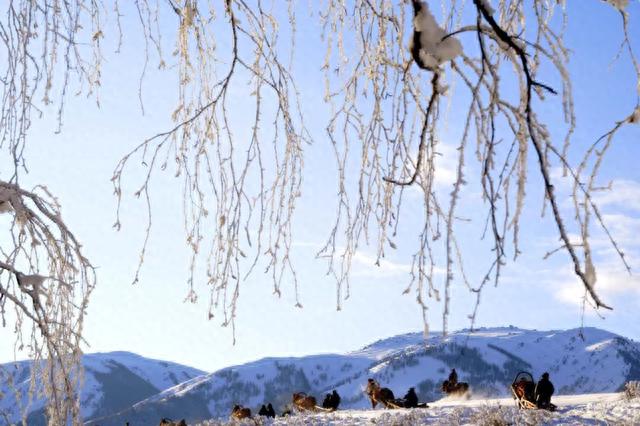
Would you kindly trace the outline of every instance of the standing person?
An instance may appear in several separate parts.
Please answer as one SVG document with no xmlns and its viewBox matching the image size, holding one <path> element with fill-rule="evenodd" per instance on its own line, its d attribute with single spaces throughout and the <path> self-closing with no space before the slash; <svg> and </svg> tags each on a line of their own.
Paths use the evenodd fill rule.
<svg viewBox="0 0 640 426">
<path fill-rule="evenodd" d="M 332 395 L 327 393 L 323 401 L 322 407 L 326 409 L 331 409 L 332 407 Z"/>
<path fill-rule="evenodd" d="M 340 404 L 341 400 L 341 398 L 335 389 L 332 391 L 331 398 L 331 407 L 333 410 L 337 410 Z"/>
<path fill-rule="evenodd" d="M 540 380 L 537 384 L 535 390 L 535 396 L 536 404 L 539 408 L 548 409 L 552 406 L 550 400 L 555 390 L 553 385 L 549 378 L 549 372 L 544 372 Z"/>
</svg>

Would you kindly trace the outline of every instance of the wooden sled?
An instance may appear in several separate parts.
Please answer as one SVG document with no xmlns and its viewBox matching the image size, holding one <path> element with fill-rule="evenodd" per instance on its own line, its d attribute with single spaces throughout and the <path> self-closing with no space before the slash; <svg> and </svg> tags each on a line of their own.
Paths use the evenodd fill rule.
<svg viewBox="0 0 640 426">
<path fill-rule="evenodd" d="M 386 402 L 385 404 L 387 408 L 395 409 L 406 408 L 428 408 L 428 404 L 426 402 L 420 403 L 418 403 L 416 407 L 407 407 L 402 403 L 400 402 L 403 400 L 391 400 Z"/>
<path fill-rule="evenodd" d="M 326 412 L 326 413 L 335 411 L 336 410 L 324 408 L 317 405 L 316 398 L 307 394 L 303 392 L 293 393 L 292 400 L 293 406 L 299 411 L 304 412 L 302 411 L 321 412 Z"/>
</svg>

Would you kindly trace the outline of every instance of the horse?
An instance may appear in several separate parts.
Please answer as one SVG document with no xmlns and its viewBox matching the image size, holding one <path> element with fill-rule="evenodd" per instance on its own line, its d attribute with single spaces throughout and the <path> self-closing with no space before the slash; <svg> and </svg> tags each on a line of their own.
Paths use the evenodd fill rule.
<svg viewBox="0 0 640 426">
<path fill-rule="evenodd" d="M 159 424 L 159 426 L 187 426 L 185 419 L 180 420 L 179 422 L 175 422 L 172 420 L 168 418 L 162 418 Z"/>
<path fill-rule="evenodd" d="M 240 405 L 235 405 L 232 410 L 231 417 L 238 420 L 251 417 L 251 410 L 248 408 L 243 407 Z"/>
<path fill-rule="evenodd" d="M 442 392 L 448 395 L 454 395 L 461 396 L 465 394 L 469 391 L 469 384 L 465 382 L 452 383 L 448 380 L 444 380 L 441 387 Z"/>
<path fill-rule="evenodd" d="M 366 392 L 370 399 L 373 410 L 376 406 L 379 402 L 386 408 L 393 408 L 395 398 L 393 392 L 389 388 L 381 387 L 374 379 L 369 379 L 367 387 Z"/>
</svg>

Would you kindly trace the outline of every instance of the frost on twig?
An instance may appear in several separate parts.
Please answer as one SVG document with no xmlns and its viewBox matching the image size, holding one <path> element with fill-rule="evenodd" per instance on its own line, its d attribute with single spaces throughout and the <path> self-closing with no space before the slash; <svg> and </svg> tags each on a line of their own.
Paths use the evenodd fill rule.
<svg viewBox="0 0 640 426">
<path fill-rule="evenodd" d="M 184 182 L 183 207 L 186 242 L 191 254 L 186 300 L 194 301 L 198 298 L 195 282 L 203 278 L 195 276 L 202 256 L 209 289 L 209 319 L 220 315 L 222 325 L 234 327 L 237 303 L 241 282 L 263 256 L 267 261 L 266 271 L 271 277 L 274 294 L 280 295 L 282 283 L 288 272 L 294 287 L 298 306 L 296 275 L 290 257 L 293 212 L 301 191 L 304 145 L 309 142 L 299 106 L 298 91 L 291 72 L 290 58 L 283 57 L 276 19 L 268 8 L 258 8 L 239 1 L 229 0 L 209 4 L 186 1 L 180 14 L 175 51 L 180 80 L 178 104 L 173 114 L 174 126 L 145 140 L 122 158 L 115 170 L 112 180 L 119 203 L 115 227 L 119 229 L 123 177 L 136 161 L 148 165 L 146 176 L 134 193 L 146 201 L 148 217 L 146 233 L 134 282 L 138 281 L 152 224 L 151 203 L 154 173 L 174 166 L 176 178 Z M 248 84 L 250 94 L 246 97 L 255 107 L 248 125 L 249 137 L 240 139 L 233 127 L 235 115 L 229 110 L 237 87 Z M 226 47 L 213 30 L 211 19 L 224 28 Z M 273 127 L 273 136 L 266 140 L 259 128 L 267 123 Z M 153 33 L 155 26 L 145 26 L 145 32 Z M 290 14 L 291 25 L 295 25 L 295 16 Z M 269 105 L 275 99 L 276 109 Z"/>
<path fill-rule="evenodd" d="M 74 424 L 80 421 L 78 401 L 79 385 L 82 375 L 78 365 L 81 356 L 82 328 L 89 297 L 95 281 L 93 268 L 81 252 L 81 246 L 62 220 L 58 203 L 43 186 L 27 192 L 15 184 L 0 181 L 0 202 L 2 223 L 8 224 L 8 229 L 1 229 L 3 243 L 0 247 L 0 319 L 4 328 L 8 325 L 7 318 L 15 320 L 16 350 L 20 351 L 27 350 L 33 361 L 32 378 L 37 378 L 43 385 L 40 389 L 29 388 L 37 395 L 18 395 L 17 402 L 43 396 L 49 401 L 47 416 L 50 424 L 63 425 L 70 419 Z"/>
<path fill-rule="evenodd" d="M 573 212 L 561 211 L 551 170 L 558 165 L 578 184 L 589 174 L 596 176 L 599 166 L 581 167 L 568 162 L 568 152 L 576 122 L 563 26 L 553 24 L 571 19 L 555 1 L 532 2 L 473 0 L 470 14 L 459 0 L 443 3 L 441 18 L 431 3 L 415 0 L 397 4 L 383 0 L 356 1 L 347 9 L 342 2 L 330 0 L 317 11 L 325 46 L 325 100 L 331 111 L 325 131 L 337 164 L 336 218 L 317 257 L 327 260 L 327 273 L 337 281 L 336 299 L 338 310 L 350 295 L 349 280 L 355 253 L 366 244 L 375 246 L 377 264 L 395 247 L 408 191 L 419 195 L 423 224 L 415 241 L 412 266 L 407 292 L 414 291 L 427 323 L 427 300 L 443 301 L 443 324 L 446 331 L 453 283 L 460 278 L 477 300 L 470 316 L 473 325 L 485 284 L 498 283 L 504 265 L 522 251 L 519 237 L 528 184 L 535 177 L 541 177 L 545 208 L 549 208 L 564 252 L 596 307 L 608 308 L 597 292 L 597 268 L 588 244 L 593 225 L 588 216 L 598 216 L 597 225 L 610 235 L 593 201 L 576 205 Z M 177 178 L 182 180 L 186 240 L 192 254 L 186 299 L 196 300 L 197 262 L 205 262 L 210 289 L 209 318 L 221 313 L 223 325 L 233 325 L 242 280 L 264 260 L 276 295 L 281 295 L 283 281 L 291 281 L 298 306 L 297 276 L 291 260 L 292 220 L 302 185 L 305 146 L 310 139 L 305 127 L 291 58 L 300 52 L 296 42 L 297 21 L 295 2 L 287 2 L 286 20 L 264 8 L 233 0 L 222 3 L 174 2 L 178 38 L 175 49 L 180 79 L 178 104 L 173 116 L 175 125 L 147 139 L 122 158 L 112 177 L 119 204 L 123 196 L 123 178 L 136 160 L 146 165 L 145 177 L 134 193 L 147 204 L 148 225 L 139 265 L 143 264 L 148 236 L 151 230 L 154 173 L 173 167 Z M 483 200 L 484 238 L 489 244 L 486 270 L 475 278 L 465 271 L 463 251 L 455 235 L 459 231 L 458 202 L 471 179 L 480 185 Z M 459 154 L 452 191 L 445 193 L 435 184 L 445 116 L 441 103 L 447 98 L 463 102 L 455 106 L 464 124 L 455 143 Z M 250 138 L 238 139 L 229 100 L 238 83 L 248 82 L 253 108 Z M 559 139 L 536 112 L 537 103 L 558 99 L 567 128 Z M 629 57 L 636 64 L 624 18 L 621 27 Z M 582 230 L 580 242 L 569 241 L 568 234 L 577 226 Z M 580 186 L 578 197 L 588 196 L 593 186 Z M 154 27 L 143 24 L 145 34 L 154 34 Z M 213 28 L 223 28 L 224 44 Z M 626 16 L 622 2 L 613 4 Z M 479 172 L 468 166 L 474 158 Z M 264 140 L 267 122 L 271 139 Z M 453 96 L 453 87 L 465 96 Z"/>
</svg>

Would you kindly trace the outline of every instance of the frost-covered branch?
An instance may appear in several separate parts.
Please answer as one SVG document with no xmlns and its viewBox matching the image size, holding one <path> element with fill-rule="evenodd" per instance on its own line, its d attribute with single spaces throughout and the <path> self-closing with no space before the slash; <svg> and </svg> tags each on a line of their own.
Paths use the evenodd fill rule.
<svg viewBox="0 0 640 426">
<path fill-rule="evenodd" d="M 81 355 L 82 329 L 89 296 L 95 283 L 94 269 L 82 253 L 80 244 L 65 224 L 60 214 L 60 206 L 44 187 L 38 187 L 33 191 L 27 191 L 12 183 L 0 181 L 0 220 L 8 225 L 8 229 L 2 229 L 2 243 L 0 250 L 0 313 L 3 327 L 7 327 L 7 318 L 16 324 L 15 329 L 17 350 L 29 349 L 29 354 L 34 360 L 33 377 L 40 376 L 44 386 L 36 391 L 51 402 L 47 414 L 50 424 L 65 424 L 67 419 L 80 422 L 77 400 L 81 373 L 77 366 Z"/>
<path fill-rule="evenodd" d="M 548 1 L 527 6 L 510 0 L 492 7 L 488 1 L 474 0 L 476 22 L 465 22 L 464 8 L 456 0 L 445 5 L 449 13 L 440 24 L 426 2 L 414 0 L 398 6 L 385 1 L 361 0 L 346 7 L 339 1 L 329 1 L 318 12 L 327 50 L 325 56 L 325 99 L 332 111 L 326 130 L 338 167 L 338 195 L 336 219 L 318 256 L 328 260 L 328 274 L 337 279 L 337 309 L 349 295 L 349 277 L 355 253 L 365 244 L 375 244 L 378 264 L 389 247 L 393 250 L 407 186 L 417 187 L 422 194 L 425 225 L 417 241 L 409 289 L 416 287 L 417 299 L 426 315 L 426 298 L 444 296 L 444 328 L 449 314 L 450 288 L 459 273 L 478 300 L 471 317 L 474 322 L 483 286 L 489 281 L 497 284 L 510 250 L 514 259 L 520 254 L 519 232 L 529 176 L 529 150 L 533 148 L 545 194 L 545 204 L 550 207 L 562 245 L 596 306 L 606 307 L 596 292 L 587 231 L 576 246 L 569 241 L 566 220 L 560 212 L 550 172 L 553 166 L 549 153 L 558 156 L 561 167 L 569 169 L 567 154 L 575 124 L 571 81 L 567 67 L 569 51 L 564 45 L 563 34 L 551 28 L 553 14 L 566 12 Z M 233 325 L 241 282 L 265 257 L 275 294 L 279 295 L 286 276 L 292 281 L 298 307 L 297 276 L 290 257 L 292 220 L 301 187 L 304 146 L 310 139 L 304 127 L 292 66 L 282 57 L 285 45 L 295 55 L 296 9 L 291 2 L 286 15 L 289 27 L 267 7 L 231 0 L 222 5 L 171 1 L 172 16 L 177 17 L 177 44 L 180 96 L 174 116 L 175 126 L 146 140 L 123 158 L 112 176 L 119 204 L 123 196 L 123 176 L 135 159 L 147 168 L 142 184 L 133 192 L 146 200 L 149 221 L 139 263 L 141 267 L 152 225 L 153 174 L 175 165 L 175 175 L 182 179 L 186 238 L 192 253 L 187 300 L 196 300 L 197 262 L 205 261 L 211 291 L 209 317 L 221 311 L 224 325 Z M 468 179 L 466 155 L 470 138 L 476 138 L 475 155 L 481 170 L 478 179 L 486 205 L 485 238 L 490 239 L 493 258 L 487 263 L 487 272 L 473 286 L 464 272 L 464 257 L 456 242 L 457 201 Z M 447 200 L 435 184 L 441 127 L 440 100 L 452 95 L 450 85 L 458 82 L 471 95 L 461 140 L 454 187 Z M 234 131 L 234 116 L 229 110 L 229 92 L 249 80 L 255 113 L 248 142 L 240 141 Z M 557 145 L 535 112 L 534 103 L 550 95 L 560 96 L 568 131 Z M 437 253 L 444 248 L 446 274 L 442 287 L 434 281 Z M 537 70 L 549 67 L 554 85 L 542 81 Z M 271 138 L 266 145 L 260 127 L 269 122 Z M 516 85 L 507 88 L 502 75 L 512 72 Z M 623 19 L 623 33 L 633 59 L 626 23 Z M 577 218 L 575 223 L 586 231 L 590 224 Z M 533 29 L 533 38 L 525 38 L 525 25 Z M 145 34 L 153 34 L 154 28 L 142 22 Z M 213 33 L 217 21 L 226 31 Z M 591 213 L 598 209 L 593 203 L 588 203 Z M 437 241 L 445 234 L 444 247 Z M 360 168 L 349 169 L 354 160 Z"/>
</svg>

